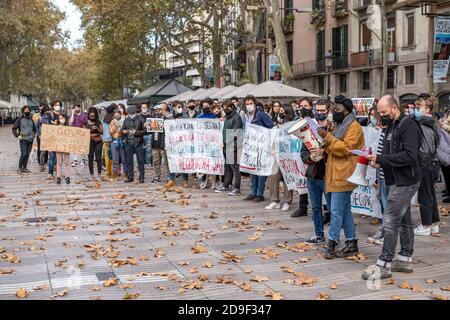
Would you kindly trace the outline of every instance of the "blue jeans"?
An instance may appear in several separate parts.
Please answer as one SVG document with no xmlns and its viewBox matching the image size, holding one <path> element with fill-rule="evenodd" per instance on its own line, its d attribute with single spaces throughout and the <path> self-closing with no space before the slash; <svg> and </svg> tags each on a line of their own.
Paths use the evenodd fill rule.
<svg viewBox="0 0 450 320">
<path fill-rule="evenodd" d="M 263 176 L 251 175 L 251 195 L 263 197 L 265 188 L 265 182 L 267 177 L 265 176 Z"/>
<path fill-rule="evenodd" d="M 120 161 L 122 164 L 124 173 L 128 173 L 125 152 L 125 148 L 123 147 L 119 147 L 119 144 L 117 140 L 112 142 L 111 147 L 112 156 L 113 164 L 113 172 L 114 174 L 118 174 Z"/>
<path fill-rule="evenodd" d="M 152 164 L 152 136 L 150 135 L 144 135 L 143 140 L 144 138 L 144 143 L 143 150 L 144 160 L 145 164 L 150 165 Z"/>
<path fill-rule="evenodd" d="M 354 240 L 356 237 L 356 232 L 353 218 L 351 210 L 351 198 L 352 191 L 346 192 L 330 192 L 330 205 L 331 219 L 329 233 L 329 240 L 339 241 L 340 231 L 343 227 L 346 240 Z"/>
<path fill-rule="evenodd" d="M 330 195 L 325 193 L 325 180 L 320 180 L 309 178 L 307 178 L 307 186 L 312 208 L 312 218 L 314 223 L 315 233 L 316 237 L 324 237 L 323 215 L 322 206 L 323 194 L 325 194 L 326 201 L 328 209 L 330 206 Z"/>
<path fill-rule="evenodd" d="M 53 175 L 55 166 L 56 164 L 56 153 L 54 152 L 49 152 L 48 157 L 48 170 L 49 174 Z"/>
</svg>

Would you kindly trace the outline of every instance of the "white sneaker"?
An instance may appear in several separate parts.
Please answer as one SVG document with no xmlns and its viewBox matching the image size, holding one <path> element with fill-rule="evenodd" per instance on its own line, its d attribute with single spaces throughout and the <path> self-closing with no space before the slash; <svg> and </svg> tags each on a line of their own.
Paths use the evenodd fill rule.
<svg viewBox="0 0 450 320">
<path fill-rule="evenodd" d="M 428 227 L 426 228 L 421 225 L 420 225 L 414 229 L 414 235 L 421 236 L 427 236 L 431 235 L 431 227 Z"/>
<path fill-rule="evenodd" d="M 200 184 L 200 189 L 205 189 L 207 185 L 207 181 L 203 182 Z"/>
<path fill-rule="evenodd" d="M 291 208 L 290 207 L 288 203 L 284 203 L 282 206 L 281 211 L 287 211 Z"/>
<path fill-rule="evenodd" d="M 281 207 L 280 203 L 274 202 L 272 202 L 272 203 L 265 207 L 265 209 L 269 210 L 276 209 L 280 209 Z"/>
<path fill-rule="evenodd" d="M 431 226 L 431 234 L 438 234 L 439 232 L 439 225 L 433 225 L 435 226 Z"/>
<path fill-rule="evenodd" d="M 77 164 L 77 160 L 73 160 L 71 164 L 72 167 L 76 167 L 78 163 Z"/>
</svg>

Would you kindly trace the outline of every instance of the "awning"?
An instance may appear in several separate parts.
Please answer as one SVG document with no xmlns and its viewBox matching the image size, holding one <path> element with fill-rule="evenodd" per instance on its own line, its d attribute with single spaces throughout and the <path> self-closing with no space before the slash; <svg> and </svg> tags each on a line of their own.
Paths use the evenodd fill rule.
<svg viewBox="0 0 450 320">
<path fill-rule="evenodd" d="M 278 82 L 272 81 L 267 81 L 258 85 L 252 90 L 247 93 L 256 97 L 257 98 L 299 98 L 303 97 L 320 98 L 320 96 L 315 94 L 292 87 Z"/>
</svg>

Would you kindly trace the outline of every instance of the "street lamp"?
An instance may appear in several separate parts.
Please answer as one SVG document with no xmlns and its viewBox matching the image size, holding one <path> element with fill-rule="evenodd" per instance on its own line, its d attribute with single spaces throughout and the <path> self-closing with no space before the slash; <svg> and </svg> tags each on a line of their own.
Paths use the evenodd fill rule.
<svg viewBox="0 0 450 320">
<path fill-rule="evenodd" d="M 330 85 L 331 79 L 331 72 L 333 64 L 333 55 L 331 52 L 331 50 L 329 50 L 327 54 L 325 56 L 325 63 L 327 71 L 327 98 L 330 102 L 331 100 L 331 96 L 330 98 L 331 91 L 331 87 L 330 89 L 331 83 Z"/>
<path fill-rule="evenodd" d="M 226 74 L 225 72 L 224 76 L 223 74 L 226 85 L 228 85 L 231 81 L 231 74 L 227 72 Z"/>
</svg>

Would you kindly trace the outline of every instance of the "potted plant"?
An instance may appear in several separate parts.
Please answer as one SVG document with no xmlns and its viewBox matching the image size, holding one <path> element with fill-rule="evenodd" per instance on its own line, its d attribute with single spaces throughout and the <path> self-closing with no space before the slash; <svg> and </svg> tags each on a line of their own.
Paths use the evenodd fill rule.
<svg viewBox="0 0 450 320">
<path fill-rule="evenodd" d="M 346 1 L 347 0 L 336 0 L 335 7 L 335 13 L 336 17 L 343 17 L 347 14 Z"/>
<path fill-rule="evenodd" d="M 288 31 L 293 30 L 294 26 L 295 17 L 293 13 L 290 13 L 284 17 L 283 24 L 286 31 Z"/>
<path fill-rule="evenodd" d="M 314 8 L 312 12 L 312 18 L 311 22 L 317 30 L 321 30 L 325 24 L 326 20 L 326 14 L 324 0 L 319 0 L 317 7 Z"/>
</svg>

